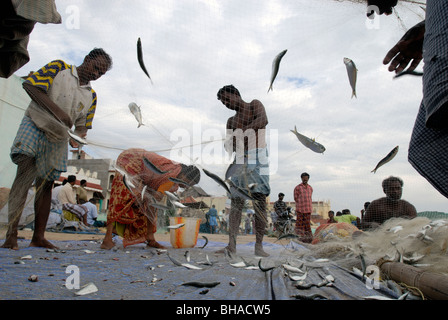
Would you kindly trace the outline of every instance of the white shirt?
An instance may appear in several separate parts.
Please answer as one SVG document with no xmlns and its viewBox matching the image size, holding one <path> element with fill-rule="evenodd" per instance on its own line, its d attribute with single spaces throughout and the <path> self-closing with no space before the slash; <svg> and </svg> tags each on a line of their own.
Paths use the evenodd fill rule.
<svg viewBox="0 0 448 320">
<path fill-rule="evenodd" d="M 87 216 L 87 222 L 89 225 L 93 225 L 95 221 L 94 219 L 96 219 L 98 215 L 97 212 L 97 206 L 89 201 L 85 203 L 82 205 L 88 209 Z"/>
</svg>

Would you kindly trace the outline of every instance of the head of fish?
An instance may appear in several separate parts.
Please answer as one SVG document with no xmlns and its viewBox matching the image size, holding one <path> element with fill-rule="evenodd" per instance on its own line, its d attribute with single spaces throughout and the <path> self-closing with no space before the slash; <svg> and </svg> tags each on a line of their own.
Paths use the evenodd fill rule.
<svg viewBox="0 0 448 320">
<path fill-rule="evenodd" d="M 343 60 L 344 64 L 348 65 L 352 63 L 352 60 L 346 57 L 344 57 Z"/>
</svg>

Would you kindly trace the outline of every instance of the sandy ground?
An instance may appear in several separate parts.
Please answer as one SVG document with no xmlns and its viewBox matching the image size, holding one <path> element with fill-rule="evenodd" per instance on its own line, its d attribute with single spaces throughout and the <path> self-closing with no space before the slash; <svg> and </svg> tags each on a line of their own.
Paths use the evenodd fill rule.
<svg viewBox="0 0 448 320">
<path fill-rule="evenodd" d="M 103 234 L 82 234 L 62 233 L 50 232 L 46 231 L 45 235 L 48 241 L 67 241 L 102 240 L 104 236 Z M 202 236 L 206 236 L 209 241 L 228 243 L 228 235 L 224 234 L 204 234 L 200 233 L 197 238 L 202 238 Z M 237 239 L 237 244 L 244 244 L 252 242 L 255 242 L 255 235 L 239 235 Z M 262 242 L 266 242 L 280 244 L 285 244 L 289 243 L 289 240 L 277 240 L 277 238 L 265 236 Z M 170 236 L 169 232 L 163 233 L 161 232 L 156 234 L 156 240 L 170 242 Z M 29 230 L 19 230 L 18 234 L 25 239 L 30 240 L 34 231 L 27 229 Z M 105 233 L 105 229 L 100 229 L 101 233 Z"/>
</svg>

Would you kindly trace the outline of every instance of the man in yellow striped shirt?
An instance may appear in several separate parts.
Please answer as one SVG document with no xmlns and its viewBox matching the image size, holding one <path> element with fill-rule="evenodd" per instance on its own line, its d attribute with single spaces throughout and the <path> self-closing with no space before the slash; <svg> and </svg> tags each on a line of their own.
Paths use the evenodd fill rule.
<svg viewBox="0 0 448 320">
<path fill-rule="evenodd" d="M 68 130 L 74 126 L 75 134 L 85 138 L 88 129 L 92 129 L 92 123 L 97 101 L 96 94 L 90 86 L 90 81 L 96 80 L 106 73 L 112 66 L 112 58 L 102 49 L 94 48 L 84 59 L 80 66 L 69 65 L 61 60 L 52 61 L 28 77 L 22 86 L 32 99 L 25 113 L 12 146 L 10 155 L 12 160 L 17 166 L 17 173 L 11 189 L 8 204 L 8 230 L 6 240 L 2 247 L 17 249 L 17 227 L 26 200 L 27 192 L 36 179 L 35 212 L 35 223 L 34 234 L 29 246 L 45 247 L 50 248 L 55 247 L 44 238 L 44 234 L 51 204 L 51 192 L 53 183 L 67 167 L 68 141 L 72 147 L 77 147 L 76 141 L 69 140 Z"/>
</svg>

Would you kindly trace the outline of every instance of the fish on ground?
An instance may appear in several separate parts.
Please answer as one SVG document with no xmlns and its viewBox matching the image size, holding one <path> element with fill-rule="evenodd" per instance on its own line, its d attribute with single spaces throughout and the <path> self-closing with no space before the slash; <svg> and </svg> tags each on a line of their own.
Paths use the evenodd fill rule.
<svg viewBox="0 0 448 320">
<path fill-rule="evenodd" d="M 376 166 L 371 172 L 376 173 L 377 169 L 390 161 L 395 157 L 398 152 L 399 148 L 399 146 L 396 146 L 393 150 L 389 152 L 387 156 L 380 160 Z"/>
<path fill-rule="evenodd" d="M 155 165 L 148 159 L 145 157 L 143 157 L 143 161 L 146 167 L 150 169 L 152 171 L 157 174 L 164 174 L 168 172 L 169 171 L 163 171 Z"/>
<path fill-rule="evenodd" d="M 284 50 L 278 54 L 274 59 L 272 64 L 272 68 L 270 84 L 269 88 L 267 92 L 271 91 L 273 90 L 272 86 L 275 79 L 278 73 L 279 69 L 280 63 L 284 55 L 286 54 L 287 50 Z"/>
<path fill-rule="evenodd" d="M 206 287 L 207 288 L 211 288 L 216 286 L 220 284 L 220 282 L 201 282 L 193 281 L 191 282 L 186 282 L 181 284 L 181 285 L 186 286 L 193 286 L 198 288 L 202 288 Z"/>
<path fill-rule="evenodd" d="M 351 59 L 345 57 L 344 56 L 343 61 L 346 66 L 347 71 L 349 79 L 349 82 L 352 89 L 352 98 L 355 97 L 357 98 L 356 93 L 356 87 L 357 75 L 357 71 L 358 71 L 355 64 Z"/>
<path fill-rule="evenodd" d="M 138 123 L 138 128 L 142 125 L 144 125 L 142 121 L 142 116 L 140 107 L 135 103 L 134 102 L 130 102 L 128 106 L 131 112 L 134 116 L 136 119 Z"/>
<path fill-rule="evenodd" d="M 313 139 L 311 139 L 303 135 L 298 132 L 296 127 L 295 125 L 294 130 L 290 130 L 291 132 L 295 134 L 299 141 L 306 147 L 317 153 L 322 153 L 326 150 L 324 146 Z"/>
<path fill-rule="evenodd" d="M 152 84 L 153 84 L 152 80 L 145 66 L 143 58 L 143 52 L 142 47 L 141 40 L 142 39 L 138 38 L 137 45 L 137 56 L 140 67 L 150 80 Z"/>
</svg>

